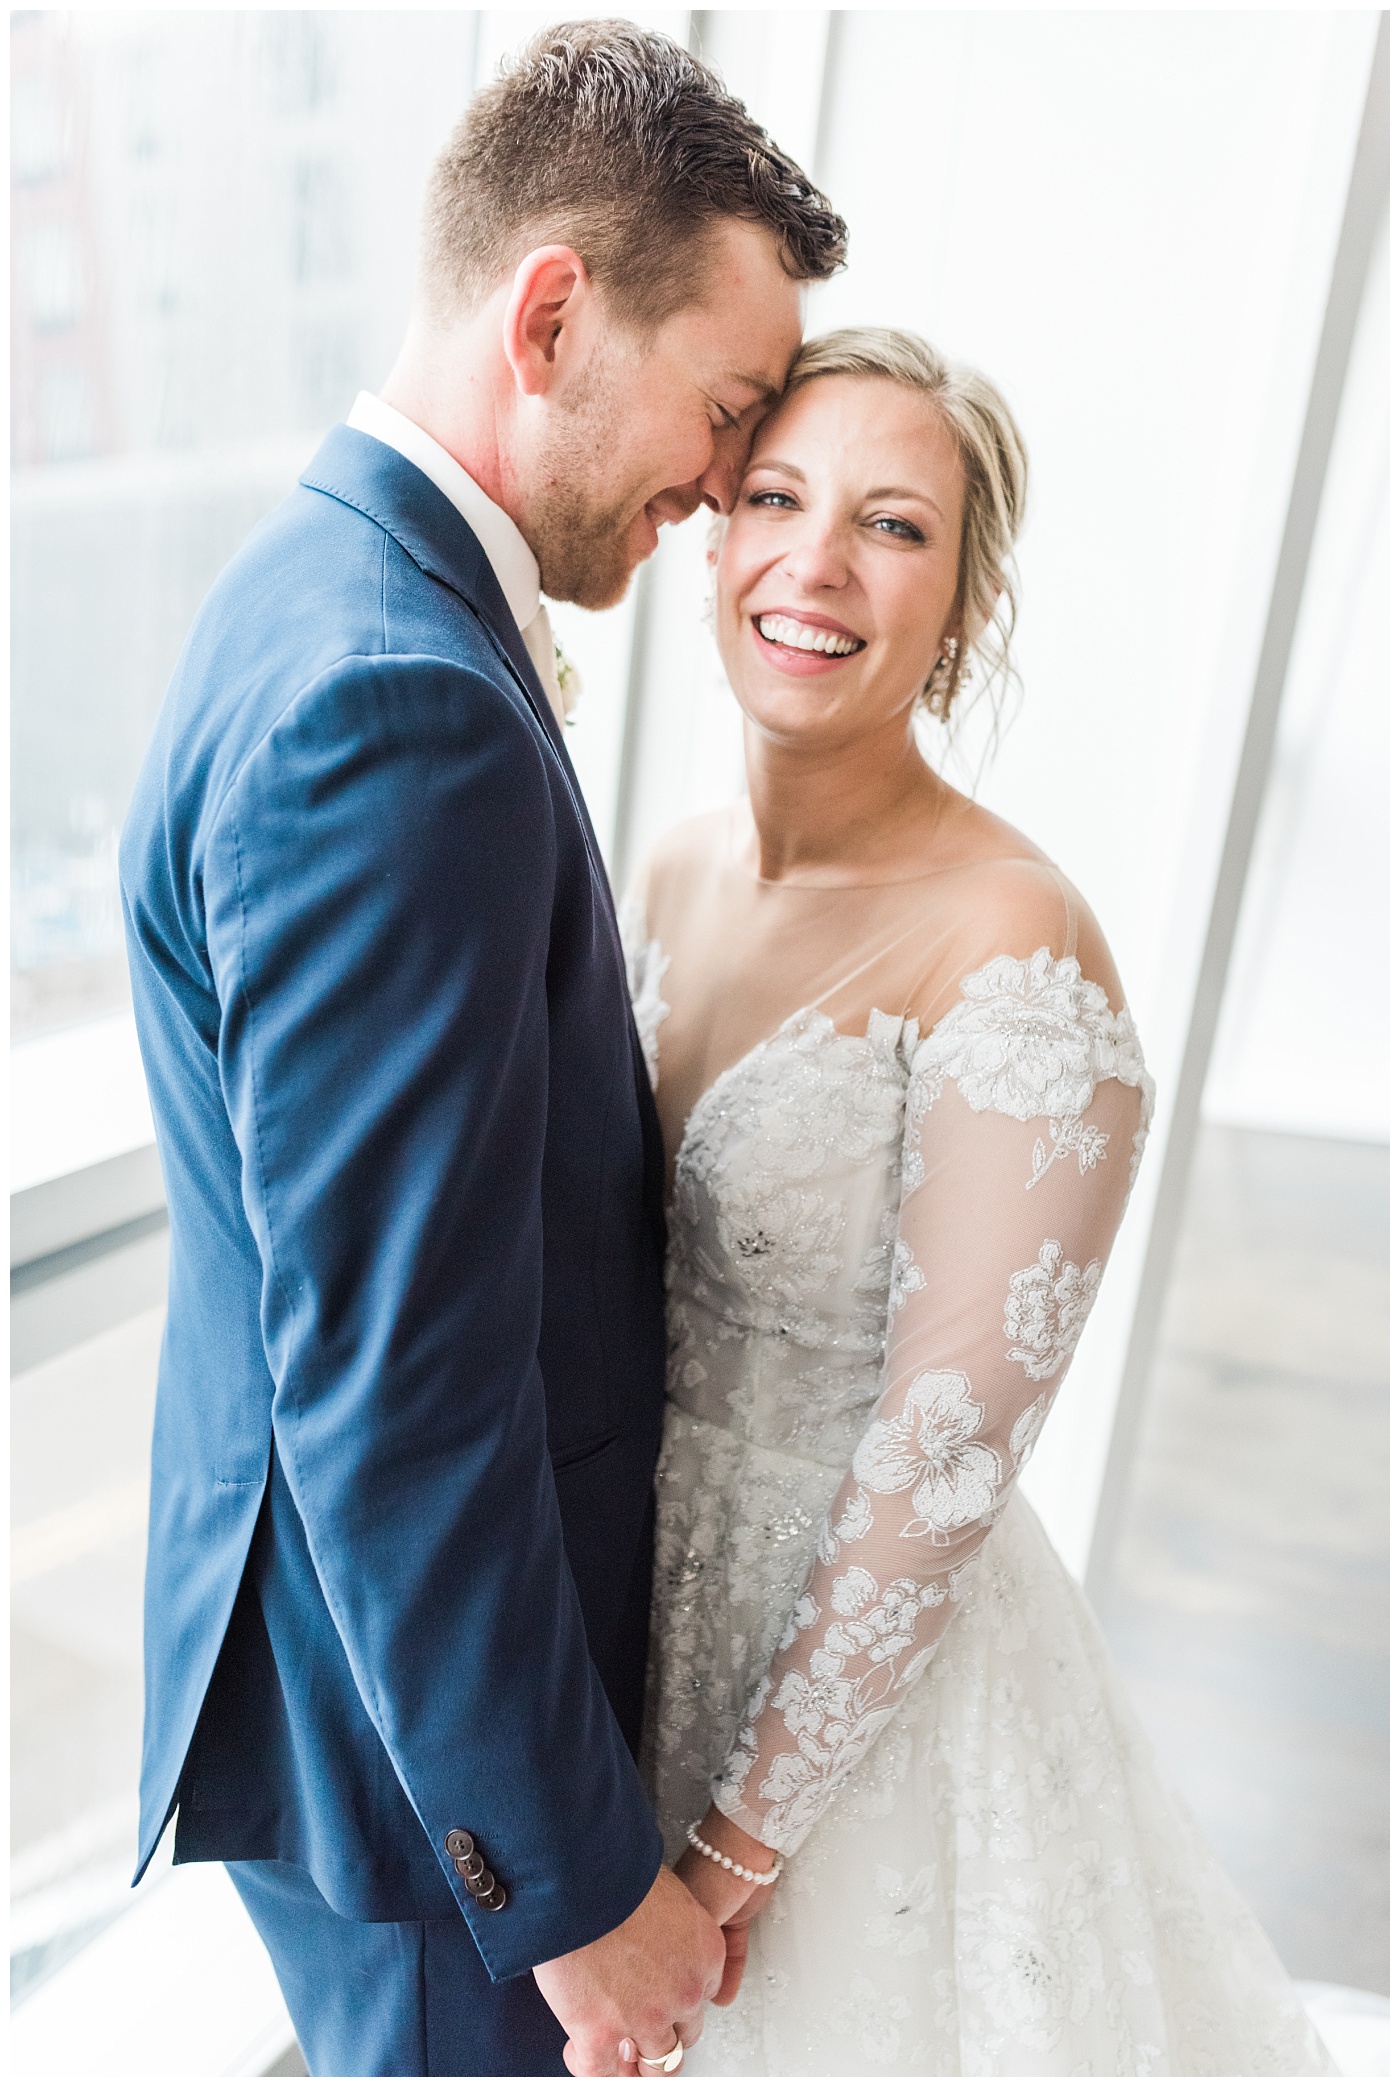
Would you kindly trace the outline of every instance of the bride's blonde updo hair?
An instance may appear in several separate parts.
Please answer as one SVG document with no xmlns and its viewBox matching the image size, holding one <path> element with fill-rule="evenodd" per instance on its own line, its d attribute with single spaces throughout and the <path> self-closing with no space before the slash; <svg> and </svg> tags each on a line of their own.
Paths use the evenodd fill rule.
<svg viewBox="0 0 1400 2087">
<path fill-rule="evenodd" d="M 836 330 L 803 343 L 790 370 L 784 396 L 813 379 L 836 376 L 879 377 L 909 386 L 925 395 L 954 439 L 964 466 L 965 486 L 958 594 L 953 619 L 961 634 L 961 654 L 939 655 L 918 698 L 936 718 L 946 722 L 960 688 L 971 678 L 996 701 L 1016 678 L 1010 649 L 1018 608 L 1018 583 L 1013 548 L 1024 518 L 1028 469 L 1025 444 L 1009 406 L 999 390 L 978 371 L 950 362 L 918 335 L 889 328 L 857 327 Z"/>
</svg>

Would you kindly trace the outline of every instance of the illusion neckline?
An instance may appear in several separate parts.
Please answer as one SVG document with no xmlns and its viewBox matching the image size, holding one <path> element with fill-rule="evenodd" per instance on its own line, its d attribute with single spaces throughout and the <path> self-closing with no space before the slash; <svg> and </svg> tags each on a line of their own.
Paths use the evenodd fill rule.
<svg viewBox="0 0 1400 2087">
<path fill-rule="evenodd" d="M 962 978 L 958 999 L 925 1031 L 917 1016 L 896 1015 L 872 1006 L 864 1033 L 837 1030 L 833 1017 L 821 1011 L 819 1003 L 806 1003 L 719 1072 L 692 1102 L 674 1157 L 667 1166 L 667 1205 L 673 1196 L 676 1174 L 700 1118 L 712 1100 L 761 1055 L 799 1025 L 815 1024 L 827 1032 L 822 1040 L 867 1046 L 879 1040 L 873 1033 L 879 1025 L 888 1025 L 887 1033 L 896 1049 L 904 1041 L 911 1023 L 917 1033 L 910 1048 L 911 1068 L 913 1054 L 932 1042 L 966 998 L 968 985 L 998 963 L 1009 961 L 1019 967 L 1035 964 L 1042 956 L 1054 968 L 1069 964 L 1082 987 L 1091 987 L 1102 999 L 1103 1009 L 1115 1026 L 1125 1020 L 1136 1035 L 1126 1001 L 1114 1011 L 1102 986 L 1085 978 L 1077 956 L 1069 953 L 1056 959 L 1044 944 L 1028 960 L 994 955 Z"/>
<path fill-rule="evenodd" d="M 832 882 L 810 881 L 800 878 L 766 878 L 743 861 L 744 842 L 735 831 L 735 822 L 741 811 L 748 809 L 746 801 L 740 801 L 731 811 L 729 863 L 756 888 L 766 891 L 832 894 L 902 889 L 952 876 L 965 871 L 995 868 L 1020 863 L 1029 868 L 1049 869 L 1060 879 L 1058 868 L 1044 855 L 1012 853 L 970 857 L 924 869 L 907 876 L 873 877 Z"/>
<path fill-rule="evenodd" d="M 734 857 L 733 866 L 757 888 L 766 891 L 831 895 L 901 889 L 932 882 L 970 870 L 1004 867 L 1014 863 L 1023 863 L 1030 868 L 1047 867 L 1039 858 L 1009 855 L 974 859 L 946 864 L 905 877 L 872 878 L 860 881 L 810 882 L 799 879 L 767 879 Z"/>
</svg>

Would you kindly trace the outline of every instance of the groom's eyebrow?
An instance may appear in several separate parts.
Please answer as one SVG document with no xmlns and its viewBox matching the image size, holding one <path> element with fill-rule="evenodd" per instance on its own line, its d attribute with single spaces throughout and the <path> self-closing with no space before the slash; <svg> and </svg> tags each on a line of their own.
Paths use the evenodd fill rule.
<svg viewBox="0 0 1400 2087">
<path fill-rule="evenodd" d="M 779 395 L 779 389 L 775 387 L 767 376 L 732 370 L 727 377 L 727 381 L 737 386 L 748 388 L 756 394 L 754 403 L 767 404 L 776 400 Z"/>
</svg>

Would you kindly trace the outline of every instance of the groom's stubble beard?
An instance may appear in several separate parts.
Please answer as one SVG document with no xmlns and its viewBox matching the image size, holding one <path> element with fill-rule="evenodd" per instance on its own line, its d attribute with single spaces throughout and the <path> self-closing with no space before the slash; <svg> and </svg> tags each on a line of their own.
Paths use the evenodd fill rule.
<svg viewBox="0 0 1400 2087">
<path fill-rule="evenodd" d="M 525 532 L 541 568 L 541 592 L 548 598 L 595 610 L 611 607 L 622 599 L 640 557 L 628 538 L 649 495 L 644 483 L 599 504 L 595 488 L 608 477 L 618 451 L 617 436 L 626 416 L 626 388 L 616 368 L 593 365 L 581 375 L 567 398 L 548 442 L 537 452 L 535 478 L 541 489 L 527 511 Z"/>
<path fill-rule="evenodd" d="M 546 504 L 540 508 L 533 533 L 533 546 L 540 565 L 542 593 L 551 600 L 573 603 L 594 611 L 614 606 L 625 595 L 636 560 L 627 542 L 627 531 L 638 510 L 635 500 L 601 512 L 593 510 L 578 480 L 571 485 L 563 473 L 580 467 L 567 455 L 561 458 L 562 469 Z"/>
</svg>

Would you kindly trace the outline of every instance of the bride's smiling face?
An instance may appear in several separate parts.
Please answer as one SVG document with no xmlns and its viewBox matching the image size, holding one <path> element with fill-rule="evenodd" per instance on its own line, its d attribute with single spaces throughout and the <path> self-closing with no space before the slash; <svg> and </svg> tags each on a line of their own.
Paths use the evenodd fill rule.
<svg viewBox="0 0 1400 2087">
<path fill-rule="evenodd" d="M 910 386 L 880 377 L 832 376 L 806 381 L 761 427 L 717 556 L 715 631 L 727 673 L 744 713 L 760 730 L 778 739 L 836 746 L 907 716 L 955 622 L 965 475 L 957 445 L 928 399 Z"/>
</svg>

